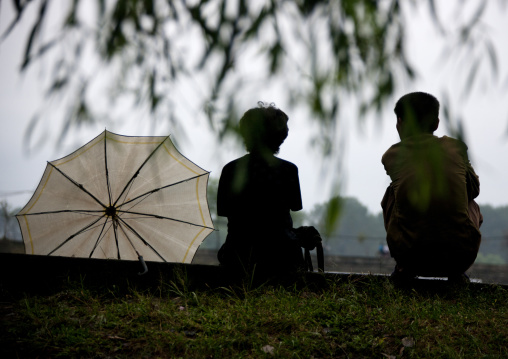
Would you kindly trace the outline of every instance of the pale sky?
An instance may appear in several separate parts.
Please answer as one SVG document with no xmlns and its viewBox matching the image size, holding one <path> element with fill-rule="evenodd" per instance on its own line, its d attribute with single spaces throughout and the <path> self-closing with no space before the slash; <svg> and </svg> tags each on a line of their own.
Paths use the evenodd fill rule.
<svg viewBox="0 0 508 359">
<path fill-rule="evenodd" d="M 395 128 L 395 120 L 392 109 L 396 100 L 406 92 L 423 91 L 431 93 L 440 98 L 444 85 L 454 93 L 451 102 L 455 112 L 462 112 L 470 159 L 481 181 L 481 192 L 477 202 L 497 206 L 508 204 L 508 105 L 507 97 L 508 83 L 508 50 L 505 45 L 508 31 L 508 12 L 501 12 L 497 6 L 489 4 L 485 20 L 498 51 L 499 79 L 495 83 L 484 68 L 479 74 L 485 78 L 476 91 L 465 101 L 460 100 L 465 74 L 461 72 L 454 58 L 440 61 L 444 43 L 429 20 L 428 12 L 409 11 L 409 56 L 420 75 L 419 80 L 399 88 L 387 111 L 380 119 L 368 118 L 363 121 L 364 125 L 360 128 L 358 119 L 345 116 L 339 130 L 345 140 L 342 155 L 342 166 L 336 169 L 342 179 L 341 194 L 356 197 L 374 213 L 380 212 L 380 201 L 389 182 L 380 161 L 382 154 L 393 144 L 399 141 Z M 2 81 L 0 87 L 0 164 L 2 169 L 0 177 L 0 200 L 5 199 L 14 207 L 21 207 L 28 201 L 39 182 L 47 162 L 64 156 L 99 134 L 101 130 L 86 131 L 63 149 L 56 150 L 48 144 L 27 156 L 23 137 L 29 120 L 43 102 L 43 85 L 37 81 L 40 74 L 36 66 L 24 76 L 19 75 L 18 70 L 25 41 L 24 33 L 18 29 L 0 45 L 0 74 Z M 301 115 L 284 106 L 286 100 L 275 92 L 264 93 L 261 89 L 251 98 L 243 101 L 254 108 L 258 100 L 274 102 L 290 116 L 290 135 L 281 148 L 279 156 L 296 164 L 299 168 L 304 209 L 309 210 L 317 203 L 325 201 L 329 195 L 329 178 L 323 177 L 321 163 L 316 160 L 318 152 L 306 145 L 309 138 L 308 122 Z M 231 160 L 243 154 L 241 149 L 217 148 L 203 123 L 196 119 L 185 124 L 192 132 L 186 141 L 180 141 L 179 148 L 184 155 L 203 168 L 212 171 L 212 177 L 218 177 L 223 166 Z M 124 135 L 147 135 L 147 130 L 134 123 L 118 129 L 108 123 L 99 123 L 100 127 Z M 0 32 L 6 27 L 6 13 L 3 6 L 0 15 Z M 453 14 L 444 12 L 443 21 L 452 21 Z M 435 134 L 439 136 L 448 134 L 442 125 Z M 153 135 L 167 135 L 172 129 L 163 129 Z M 332 167 L 327 173 L 337 174 Z"/>
</svg>

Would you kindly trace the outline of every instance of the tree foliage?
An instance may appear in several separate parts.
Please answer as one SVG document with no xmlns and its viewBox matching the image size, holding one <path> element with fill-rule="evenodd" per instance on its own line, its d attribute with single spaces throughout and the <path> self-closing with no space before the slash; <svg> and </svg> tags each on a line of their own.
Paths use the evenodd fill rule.
<svg viewBox="0 0 508 359">
<path fill-rule="evenodd" d="M 236 119 L 236 114 L 251 90 L 249 82 L 259 87 L 274 82 L 281 83 L 291 104 L 303 106 L 320 125 L 319 142 L 325 155 L 332 154 L 335 137 L 335 127 L 345 101 L 352 102 L 361 114 L 381 110 L 395 91 L 400 80 L 415 77 L 415 71 L 408 59 L 405 40 L 408 21 L 399 0 L 346 0 L 338 1 L 316 0 L 197 0 L 193 1 L 131 0 L 75 0 L 71 2 L 54 0 L 12 0 L 13 15 L 3 37 L 8 36 L 23 20 L 27 11 L 33 13 L 20 70 L 25 71 L 44 57 L 49 58 L 51 69 L 46 94 L 65 109 L 60 131 L 61 139 L 71 131 L 109 117 L 115 118 L 111 109 L 129 105 L 157 122 L 170 121 L 174 128 L 183 122 L 175 109 L 181 99 L 181 84 L 186 81 L 197 95 L 188 100 L 206 114 L 211 127 L 220 138 L 230 130 Z M 449 36 L 458 40 L 457 49 L 486 47 L 493 70 L 497 68 L 495 49 L 487 38 L 478 39 L 475 35 L 487 2 L 479 1 L 477 11 Z M 405 6 L 427 6 L 436 25 L 444 34 L 448 31 L 440 21 L 434 0 L 404 1 Z M 469 65 L 468 88 L 473 86 L 482 58 Z M 43 108 L 36 114 L 28 132 L 29 139 L 40 116 L 47 115 Z M 105 107 L 97 105 L 104 96 L 113 101 Z M 248 68 L 254 68 L 255 74 L 248 74 Z M 248 103 L 258 100 L 249 98 Z"/>
<path fill-rule="evenodd" d="M 0 239 L 19 239 L 20 237 L 19 228 L 16 220 L 15 215 L 19 209 L 12 209 L 6 201 L 2 200 L 0 203 Z"/>
<path fill-rule="evenodd" d="M 353 237 L 356 239 L 364 237 L 370 237 L 383 238 L 385 233 L 382 215 L 381 213 L 374 214 L 370 213 L 367 208 L 354 197 L 334 197 L 324 203 L 315 205 L 311 211 L 305 217 L 305 221 L 309 224 L 314 226 L 327 236 L 340 236 Z M 326 215 L 330 210 L 331 206 L 338 206 L 341 215 L 339 221 L 330 223 Z"/>
</svg>

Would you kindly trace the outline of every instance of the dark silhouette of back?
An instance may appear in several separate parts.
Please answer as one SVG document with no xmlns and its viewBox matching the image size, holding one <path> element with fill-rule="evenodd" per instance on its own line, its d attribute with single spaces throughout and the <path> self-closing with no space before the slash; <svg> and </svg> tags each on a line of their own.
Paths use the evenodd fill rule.
<svg viewBox="0 0 508 359">
<path fill-rule="evenodd" d="M 291 271 L 297 269 L 303 262 L 301 249 L 294 232 L 290 210 L 297 211 L 302 209 L 302 205 L 297 165 L 274 156 L 288 134 L 287 115 L 277 108 L 272 106 L 252 109 L 246 112 L 240 121 L 240 132 L 250 153 L 229 163 L 223 168 L 219 183 L 217 202 L 218 215 L 228 217 L 228 233 L 226 242 L 219 251 L 219 261 L 223 265 L 244 271 L 269 272 Z"/>
<path fill-rule="evenodd" d="M 397 121 L 396 127 L 401 140 L 389 148 L 382 157 L 382 163 L 392 181 L 385 194 L 382 203 L 388 245 L 392 256 L 397 263 L 393 277 L 410 278 L 416 275 L 431 276 L 444 276 L 456 280 L 464 277 L 464 273 L 475 261 L 481 241 L 481 233 L 479 229 L 483 220 L 479 207 L 474 200 L 479 194 L 479 179 L 469 161 L 466 143 L 446 136 L 438 137 L 433 134 L 439 125 L 439 102 L 434 96 L 420 92 L 406 94 L 396 103 L 395 110 Z"/>
</svg>

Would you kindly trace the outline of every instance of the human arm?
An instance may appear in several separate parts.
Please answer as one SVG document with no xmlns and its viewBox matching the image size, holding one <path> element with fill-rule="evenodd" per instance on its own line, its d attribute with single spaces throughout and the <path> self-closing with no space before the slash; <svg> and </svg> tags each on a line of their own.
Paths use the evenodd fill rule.
<svg viewBox="0 0 508 359">
<path fill-rule="evenodd" d="M 230 199 L 229 201 L 230 183 L 229 176 L 226 166 L 222 171 L 219 181 L 217 193 L 217 216 L 227 217 L 229 212 L 229 205 Z"/>
<path fill-rule="evenodd" d="M 479 195 L 480 191 L 480 185 L 479 178 L 471 164 L 471 163 L 468 157 L 467 149 L 467 145 L 461 142 L 462 146 L 461 151 L 463 160 L 465 164 L 466 170 L 466 184 L 468 199 L 470 201 L 474 199 Z"/>
<path fill-rule="evenodd" d="M 391 217 L 395 202 L 395 196 L 393 188 L 391 184 L 387 187 L 384 196 L 381 202 L 381 206 L 383 211 L 383 216 L 385 229 L 388 230 L 388 225 Z"/>
<path fill-rule="evenodd" d="M 478 196 L 480 192 L 480 187 L 479 178 L 477 174 L 475 172 L 471 164 L 468 159 L 466 166 L 466 184 L 467 188 L 468 200 L 472 200 Z"/>
<path fill-rule="evenodd" d="M 293 211 L 300 211 L 303 207 L 300 186 L 299 181 L 298 168 L 294 165 L 292 172 L 292 174 L 289 179 L 290 197 L 290 209 Z"/>
</svg>

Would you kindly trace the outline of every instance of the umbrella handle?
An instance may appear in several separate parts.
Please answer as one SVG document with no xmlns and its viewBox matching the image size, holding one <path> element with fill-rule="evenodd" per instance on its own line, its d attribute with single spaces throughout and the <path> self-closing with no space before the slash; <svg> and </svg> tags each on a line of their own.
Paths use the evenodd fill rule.
<svg viewBox="0 0 508 359">
<path fill-rule="evenodd" d="M 142 275 L 148 272 L 148 269 L 146 264 L 142 256 L 140 255 L 139 254 L 138 258 L 141 263 L 143 268 L 143 272 L 139 272 L 138 275 Z"/>
</svg>

